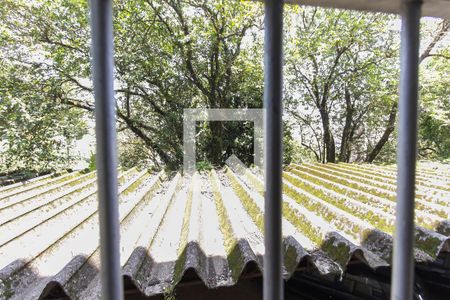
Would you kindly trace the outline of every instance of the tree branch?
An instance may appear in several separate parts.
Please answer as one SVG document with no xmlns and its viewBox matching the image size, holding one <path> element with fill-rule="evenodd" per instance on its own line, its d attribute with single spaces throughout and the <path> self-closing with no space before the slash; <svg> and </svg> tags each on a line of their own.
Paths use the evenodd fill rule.
<svg viewBox="0 0 450 300">
<path fill-rule="evenodd" d="M 419 63 L 420 63 L 428 57 L 433 56 L 437 56 L 432 54 L 431 53 L 431 52 L 438 42 L 442 40 L 446 34 L 450 31 L 450 20 L 442 20 L 438 26 L 439 27 L 440 27 L 438 31 L 431 42 L 420 56 L 419 59 Z"/>
</svg>

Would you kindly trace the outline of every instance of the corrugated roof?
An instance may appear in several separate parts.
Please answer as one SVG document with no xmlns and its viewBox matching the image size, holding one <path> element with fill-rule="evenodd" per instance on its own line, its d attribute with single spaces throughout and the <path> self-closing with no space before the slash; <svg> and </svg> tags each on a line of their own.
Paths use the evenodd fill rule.
<svg viewBox="0 0 450 300">
<path fill-rule="evenodd" d="M 185 270 L 193 268 L 208 287 L 234 285 L 248 262 L 255 262 L 262 270 L 264 249 L 262 232 L 264 208 L 261 176 L 255 170 L 236 173 L 229 169 L 196 174 L 188 179 L 179 174 L 151 173 L 134 169 L 120 173 L 121 262 L 123 267 L 123 276 L 127 276 L 146 296 L 170 291 L 181 279 Z M 58 285 L 73 299 L 96 299 L 100 293 L 98 227 L 96 188 L 96 173 L 68 173 L 57 177 L 45 176 L 23 184 L 0 188 L 0 299 L 37 299 Z M 284 171 L 283 234 L 285 278 L 289 277 L 300 263 L 309 263 L 319 274 L 339 274 L 345 270 L 349 262 L 357 260 L 373 268 L 389 266 L 395 215 L 395 167 L 387 166 L 340 164 L 289 165 Z M 442 165 L 437 169 L 424 164 L 417 174 L 416 221 L 416 246 L 415 257 L 417 262 L 435 261 L 441 252 L 449 252 L 450 216 L 450 168 Z"/>
</svg>

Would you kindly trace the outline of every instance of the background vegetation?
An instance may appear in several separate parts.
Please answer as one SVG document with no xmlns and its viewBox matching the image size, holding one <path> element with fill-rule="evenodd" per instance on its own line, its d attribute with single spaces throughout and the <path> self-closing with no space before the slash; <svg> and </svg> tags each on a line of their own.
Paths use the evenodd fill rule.
<svg viewBox="0 0 450 300">
<path fill-rule="evenodd" d="M 261 108 L 263 95 L 263 11 L 260 3 L 218 0 L 114 0 L 115 54 L 115 83 L 118 120 L 120 164 L 126 167 L 141 164 L 179 168 L 182 162 L 182 117 L 184 108 Z M 389 162 L 395 159 L 395 143 L 398 93 L 399 53 L 398 18 L 386 15 L 287 6 L 285 15 L 285 161 L 314 160 L 321 162 Z M 70 154 L 76 140 L 87 134 L 94 107 L 90 69 L 89 1 L 80 0 L 32 1 L 3 0 L 0 4 L 0 172 L 22 169 L 45 170 L 68 166 L 77 158 Z M 421 57 L 421 100 L 419 157 L 427 159 L 448 160 L 450 155 L 450 49 L 448 20 L 427 20 L 423 25 Z M 198 123 L 197 152 L 203 168 L 221 165 L 233 152 L 246 163 L 252 164 L 253 125 L 243 122 Z"/>
</svg>

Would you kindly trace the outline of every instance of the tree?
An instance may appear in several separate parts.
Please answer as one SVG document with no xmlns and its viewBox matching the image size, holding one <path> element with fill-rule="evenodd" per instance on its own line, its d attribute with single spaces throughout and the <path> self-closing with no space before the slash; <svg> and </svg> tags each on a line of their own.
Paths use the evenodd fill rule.
<svg viewBox="0 0 450 300">
<path fill-rule="evenodd" d="M 261 26 L 261 7 L 257 4 L 225 1 L 187 0 L 123 0 L 114 2 L 115 54 L 115 86 L 119 132 L 132 133 L 164 164 L 176 169 L 182 162 L 182 124 L 183 109 L 194 107 L 230 108 L 235 107 L 260 107 L 262 103 L 262 55 L 255 55 L 261 48 L 252 41 L 258 37 L 255 29 Z M 31 2 L 6 0 L 1 4 L 6 27 L 12 32 L 8 45 L 1 45 L 8 59 L 29 69 L 36 68 L 35 85 L 39 86 L 54 82 L 56 99 L 68 109 L 74 106 L 90 112 L 94 110 L 90 74 L 88 10 L 87 1 L 52 1 L 44 0 Z M 208 157 L 214 164 L 226 160 L 225 154 L 233 150 L 234 140 L 239 140 L 251 134 L 245 125 L 231 125 L 227 127 L 219 122 L 207 125 L 209 134 L 206 140 L 198 149 L 208 149 Z M 41 59 L 30 60 L 27 54 L 33 49 Z M 248 148 L 243 155 L 245 160 L 252 157 Z"/>
<path fill-rule="evenodd" d="M 114 2 L 115 71 L 114 75 L 121 162 L 125 167 L 143 163 L 179 168 L 182 162 L 183 128 L 183 109 L 188 108 L 257 108 L 262 106 L 263 91 L 262 40 L 262 9 L 259 3 L 218 0 L 119 0 Z M 320 162 L 380 160 L 390 156 L 397 111 L 398 59 L 398 40 L 391 24 L 393 18 L 385 15 L 295 7 L 287 10 L 286 29 L 285 105 L 287 116 L 285 137 L 285 162 L 291 161 L 299 144 Z M 2 66 L 1 96 L 6 105 L 2 108 L 5 116 L 1 121 L 2 146 L 9 145 L 10 153 L 22 153 L 22 157 L 37 155 L 32 148 L 41 143 L 49 161 L 63 162 L 63 148 L 67 149 L 71 142 L 84 132 L 83 121 L 94 110 L 93 93 L 91 80 L 89 14 L 88 2 L 81 0 L 48 0 L 26 1 L 5 0 L 0 2 L 0 55 Z M 445 79 L 449 70 L 437 62 L 448 58 L 448 51 L 440 47 L 449 25 L 443 22 L 423 52 L 427 74 L 439 74 L 442 78 L 423 81 L 422 90 L 426 107 L 422 107 L 420 141 L 421 157 L 447 157 L 447 136 L 443 131 L 448 125 Z M 245 122 L 212 122 L 197 124 L 197 159 L 220 166 L 232 153 L 249 165 L 253 160 L 253 125 Z M 29 126 L 35 126 L 39 119 L 40 134 L 30 139 L 25 148 Z M 28 125 L 21 127 L 14 122 L 27 119 Z M 38 119 L 41 112 L 50 118 Z M 79 126 L 78 132 L 71 125 Z M 300 142 L 293 141 L 299 135 Z"/>
<path fill-rule="evenodd" d="M 392 34 L 386 30 L 390 17 L 379 14 L 365 14 L 346 11 L 303 8 L 295 8 L 291 27 L 295 29 L 288 33 L 287 60 L 287 84 L 289 91 L 287 109 L 290 115 L 299 120 L 302 133 L 313 136 L 313 139 L 304 138 L 302 144 L 313 151 L 318 160 L 324 162 L 349 161 L 352 155 L 353 144 L 364 137 L 364 123 L 367 119 L 367 113 L 375 106 L 382 104 L 391 90 L 381 89 L 391 86 L 390 79 L 396 70 L 392 67 L 392 61 L 395 57 L 396 46 Z"/>
<path fill-rule="evenodd" d="M 65 110 L 63 114 L 59 113 L 64 106 L 51 99 L 53 91 L 51 85 L 41 86 L 39 90 L 35 89 L 32 74 L 27 74 L 23 68 L 13 70 L 9 69 L 7 65 L 2 62 L 0 66 L 0 81 L 2 85 L 0 92 L 0 141 L 1 148 L 0 155 L 3 171 L 15 171 L 24 170 L 43 171 L 54 170 L 69 165 L 76 158 L 68 153 L 73 147 L 73 142 L 83 136 L 87 131 L 86 123 L 81 111 L 73 108 Z"/>
<path fill-rule="evenodd" d="M 424 28 L 432 31 L 430 41 L 426 46 L 421 55 L 422 68 L 420 76 L 420 96 L 421 100 L 419 126 L 419 141 L 418 154 L 421 159 L 450 159 L 450 50 L 449 44 L 444 42 L 450 31 L 450 20 L 442 20 L 430 29 Z"/>
<path fill-rule="evenodd" d="M 430 57 L 434 57 L 446 59 L 450 59 L 450 56 L 446 55 L 445 52 L 436 53 L 432 53 L 433 49 L 443 40 L 450 30 L 450 22 L 447 20 L 443 20 L 438 23 L 435 31 L 427 34 L 431 36 L 431 40 L 420 55 L 419 58 L 419 64 L 422 64 L 425 59 Z M 366 162 L 373 162 L 377 157 L 386 143 L 388 142 L 390 136 L 395 129 L 396 115 L 397 115 L 398 105 L 396 100 L 392 105 L 387 119 L 386 126 L 382 135 L 365 159 Z M 435 123 L 431 117 L 422 115 L 419 124 L 419 132 L 422 139 L 429 140 L 433 140 L 432 136 L 441 135 L 441 124 Z M 420 150 L 425 151 L 434 151 L 434 149 L 428 146 L 425 146 Z M 432 84 L 440 84 L 438 81 Z"/>
<path fill-rule="evenodd" d="M 393 30 L 395 18 L 380 14 L 364 14 L 355 12 L 306 8 L 294 8 L 288 20 L 288 40 L 286 49 L 287 59 L 287 90 L 286 95 L 288 116 L 297 120 L 302 146 L 311 151 L 318 161 L 324 162 L 392 160 L 395 145 L 390 145 L 392 135 L 395 131 L 398 101 L 399 56 L 399 35 Z M 441 62 L 449 59 L 448 48 L 444 41 L 449 29 L 449 20 L 440 20 L 432 25 L 427 21 L 422 40 L 424 44 L 420 57 L 423 77 L 422 96 L 427 105 L 422 108 L 420 120 L 420 155 L 424 158 L 443 158 L 448 154 L 439 147 L 443 145 L 446 150 L 448 136 L 445 131 L 448 121 L 448 115 L 444 114 L 448 92 L 444 85 L 449 65 Z M 432 63 L 423 63 L 428 58 Z"/>
</svg>

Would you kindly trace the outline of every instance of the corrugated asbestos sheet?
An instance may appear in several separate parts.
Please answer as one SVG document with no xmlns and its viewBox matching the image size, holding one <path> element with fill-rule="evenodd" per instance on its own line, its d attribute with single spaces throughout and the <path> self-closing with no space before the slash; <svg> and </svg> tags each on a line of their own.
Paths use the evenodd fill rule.
<svg viewBox="0 0 450 300">
<path fill-rule="evenodd" d="M 248 170 L 236 173 L 228 169 L 197 174 L 191 178 L 184 178 L 178 174 L 152 173 L 132 169 L 120 173 L 121 262 L 123 266 L 123 276 L 128 276 L 143 293 L 151 295 L 170 291 L 181 279 L 185 270 L 192 267 L 208 287 L 226 286 L 236 283 L 245 265 L 252 261 L 263 269 L 263 220 L 264 208 L 261 176 L 255 171 Z M 96 173 L 67 173 L 56 177 L 46 176 L 24 183 L 0 188 L 0 299 L 37 299 L 58 285 L 73 299 L 97 299 L 100 293 L 98 227 L 96 188 Z M 366 165 L 338 164 L 289 165 L 284 172 L 283 232 L 285 278 L 289 277 L 299 264 L 309 264 L 315 272 L 331 275 L 343 272 L 349 262 L 359 261 L 373 268 L 389 266 L 395 215 L 395 168 Z M 450 216 L 450 169 L 442 165 L 439 169 L 423 165 L 417 175 L 416 222 L 416 261 L 422 263 L 433 261 L 444 252 L 449 252 Z"/>
</svg>

